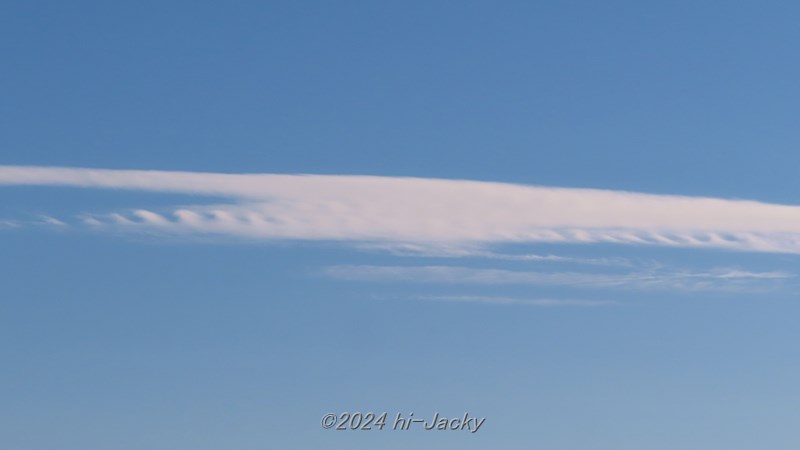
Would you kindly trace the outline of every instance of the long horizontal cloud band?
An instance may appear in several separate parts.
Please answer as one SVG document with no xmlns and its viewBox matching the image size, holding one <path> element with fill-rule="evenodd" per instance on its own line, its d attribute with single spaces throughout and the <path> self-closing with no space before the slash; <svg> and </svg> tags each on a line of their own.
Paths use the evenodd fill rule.
<svg viewBox="0 0 800 450">
<path fill-rule="evenodd" d="M 326 239 L 425 243 L 562 242 L 603 242 L 700 247 L 717 247 L 743 250 L 800 253 L 800 207 L 741 200 L 648 194 L 605 190 L 542 187 L 477 181 L 363 176 L 248 174 L 115 170 L 50 167 L 0 166 L 0 185 L 68 186 L 90 188 L 123 189 L 211 196 L 230 200 L 226 204 L 185 207 L 164 213 L 143 210 L 95 216 L 89 220 L 93 225 L 153 229 L 174 232 L 213 233 L 274 239 Z"/>
</svg>

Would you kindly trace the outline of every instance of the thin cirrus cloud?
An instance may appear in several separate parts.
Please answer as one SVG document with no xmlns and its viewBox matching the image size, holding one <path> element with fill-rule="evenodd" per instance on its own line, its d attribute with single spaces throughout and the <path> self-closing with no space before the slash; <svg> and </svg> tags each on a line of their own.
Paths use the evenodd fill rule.
<svg viewBox="0 0 800 450">
<path fill-rule="evenodd" d="M 124 230 L 143 230 L 182 234 L 207 234 L 265 239 L 330 240 L 428 245 L 477 246 L 494 243 L 548 242 L 553 243 L 610 243 L 701 248 L 713 248 L 782 253 L 800 253 L 800 206 L 715 198 L 661 195 L 605 190 L 544 187 L 476 181 L 393 177 L 260 174 L 233 174 L 15 166 L 0 166 L 0 185 L 57 186 L 103 189 L 120 189 L 216 197 L 223 200 L 220 204 L 176 207 L 166 211 L 138 210 L 86 215 L 84 222 L 94 227 Z"/>
<path fill-rule="evenodd" d="M 502 261 L 536 262 L 555 263 L 567 263 L 598 266 L 610 266 L 631 267 L 636 263 L 628 258 L 614 257 L 606 257 L 598 258 L 568 256 L 549 254 L 515 253 L 503 253 L 472 245 L 396 243 L 365 243 L 357 246 L 363 250 L 374 250 L 389 253 L 395 256 L 408 257 L 443 258 L 449 259 L 456 258 L 479 258 Z M 651 261 L 637 261 L 636 265 L 653 265 L 658 263 Z"/>
<path fill-rule="evenodd" d="M 518 305 L 544 307 L 577 306 L 591 307 L 613 305 L 617 303 L 613 301 L 599 300 L 550 299 L 552 298 L 523 298 L 495 296 L 455 295 L 427 295 L 411 297 L 413 299 L 441 302 L 460 303 L 473 303 L 495 305 Z"/>
<path fill-rule="evenodd" d="M 753 272 L 736 269 L 720 268 L 704 271 L 657 270 L 637 271 L 619 274 L 609 273 L 559 272 L 529 271 L 448 266 L 386 266 L 364 265 L 338 265 L 325 268 L 324 274 L 332 278 L 353 281 L 420 283 L 424 284 L 435 283 L 457 285 L 539 285 L 591 289 L 677 290 L 692 291 L 766 292 L 794 278 L 794 274 L 781 271 Z"/>
</svg>

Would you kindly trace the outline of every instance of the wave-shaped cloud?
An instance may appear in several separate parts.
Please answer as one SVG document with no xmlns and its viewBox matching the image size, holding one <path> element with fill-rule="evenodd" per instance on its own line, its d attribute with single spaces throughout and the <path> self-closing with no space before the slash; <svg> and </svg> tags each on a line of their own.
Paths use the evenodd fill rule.
<svg viewBox="0 0 800 450">
<path fill-rule="evenodd" d="M 663 195 L 592 189 L 556 188 L 476 181 L 368 176 L 240 174 L 90 169 L 54 167 L 0 166 L 0 185 L 65 186 L 89 188 L 122 189 L 209 196 L 230 200 L 226 203 L 176 208 L 168 212 L 143 210 L 87 216 L 86 222 L 97 227 L 156 230 L 175 233 L 204 233 L 270 239 L 292 239 L 431 244 L 471 244 L 533 242 L 579 243 L 610 243 L 713 248 L 769 252 L 800 253 L 800 206 L 715 198 Z"/>
</svg>

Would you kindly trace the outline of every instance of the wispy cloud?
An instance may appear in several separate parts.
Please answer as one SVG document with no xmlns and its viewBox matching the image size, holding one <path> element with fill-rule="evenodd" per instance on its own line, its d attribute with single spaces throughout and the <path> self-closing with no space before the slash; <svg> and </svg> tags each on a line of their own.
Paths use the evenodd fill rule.
<svg viewBox="0 0 800 450">
<path fill-rule="evenodd" d="M 0 229 L 5 228 L 18 228 L 21 224 L 17 221 L 10 220 L 4 219 L 0 219 Z"/>
<path fill-rule="evenodd" d="M 524 271 L 447 266 L 386 266 L 364 265 L 338 265 L 325 268 L 323 273 L 334 278 L 355 281 L 398 281 L 416 283 L 438 283 L 474 285 L 541 285 L 566 286 L 577 288 L 667 289 L 689 291 L 745 291 L 754 292 L 761 291 L 795 276 L 791 273 L 778 271 L 764 272 L 753 272 L 724 268 L 707 271 L 684 271 L 660 270 L 633 272 L 623 274 L 603 273 Z"/>
<path fill-rule="evenodd" d="M 596 258 L 567 256 L 551 254 L 511 253 L 505 253 L 494 251 L 478 246 L 466 244 L 443 244 L 429 243 L 425 244 L 405 243 L 367 243 L 358 245 L 359 249 L 370 250 L 377 250 L 397 256 L 431 258 L 480 258 L 493 260 L 531 262 L 548 262 L 580 264 L 603 266 L 613 266 L 630 267 L 635 263 L 627 258 L 613 257 Z M 639 265 L 648 263 L 639 261 Z"/>
<path fill-rule="evenodd" d="M 573 306 L 592 307 L 613 305 L 617 303 L 612 301 L 596 300 L 548 299 L 538 299 L 492 296 L 452 295 L 431 295 L 427 296 L 416 296 L 411 298 L 415 299 L 442 302 L 465 303 L 475 303 L 495 305 L 516 305 L 546 307 Z"/>
<path fill-rule="evenodd" d="M 9 228 L 20 229 L 26 227 L 39 227 L 43 226 L 48 227 L 66 227 L 67 224 L 59 220 L 49 216 L 41 216 L 31 219 L 17 219 L 13 220 L 5 219 L 0 219 L 0 229 L 5 228 Z"/>
<path fill-rule="evenodd" d="M 47 216 L 41 216 L 40 219 L 40 223 L 44 225 L 50 225 L 54 226 L 61 227 L 67 226 L 68 225 L 64 222 L 53 217 Z"/>
<path fill-rule="evenodd" d="M 94 227 L 127 230 L 151 230 L 170 233 L 199 233 L 269 239 L 341 240 L 362 242 L 469 245 L 476 246 L 492 243 L 546 242 L 561 243 L 611 243 L 705 248 L 722 248 L 750 251 L 800 253 L 800 207 L 741 200 L 661 195 L 616 191 L 542 187 L 471 181 L 389 177 L 251 174 L 245 175 L 208 173 L 84 169 L 54 167 L 0 166 L 0 185 L 31 185 L 140 190 L 226 198 L 228 203 L 183 207 L 165 211 L 140 210 L 87 215 L 84 222 Z"/>
</svg>

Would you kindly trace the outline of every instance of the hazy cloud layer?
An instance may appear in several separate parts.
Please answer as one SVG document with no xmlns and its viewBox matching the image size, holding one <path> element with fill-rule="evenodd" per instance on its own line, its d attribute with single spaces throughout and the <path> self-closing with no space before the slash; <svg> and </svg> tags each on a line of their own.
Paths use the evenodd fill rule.
<svg viewBox="0 0 800 450">
<path fill-rule="evenodd" d="M 246 175 L 182 172 L 83 169 L 48 167 L 0 166 L 0 185 L 32 185 L 137 190 L 217 197 L 228 200 L 219 204 L 184 207 L 166 211 L 142 210 L 84 215 L 84 223 L 95 227 L 128 230 L 147 230 L 172 233 L 211 234 L 266 239 L 341 240 L 380 243 L 474 245 L 493 243 L 547 242 L 560 243 L 609 243 L 731 249 L 769 252 L 800 253 L 800 207 L 741 200 L 659 195 L 605 190 L 554 188 L 472 181 L 390 177 L 250 174 Z"/>
</svg>

